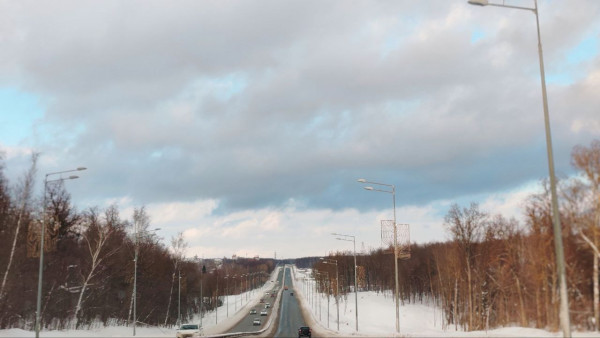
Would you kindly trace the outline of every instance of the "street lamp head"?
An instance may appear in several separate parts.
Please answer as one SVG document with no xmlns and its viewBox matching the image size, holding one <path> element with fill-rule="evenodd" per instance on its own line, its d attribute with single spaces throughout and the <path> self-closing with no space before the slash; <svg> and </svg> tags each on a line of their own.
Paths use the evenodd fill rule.
<svg viewBox="0 0 600 338">
<path fill-rule="evenodd" d="M 364 183 L 366 183 L 366 179 L 362 178 L 361 178 L 357 180 L 357 182 Z"/>
<path fill-rule="evenodd" d="M 73 175 L 72 175 L 67 178 L 69 179 L 75 179 L 79 178 L 79 176 Z"/>
<path fill-rule="evenodd" d="M 365 190 L 370 190 L 370 191 L 374 190 L 374 188 L 370 186 L 364 187 Z"/>
<path fill-rule="evenodd" d="M 87 170 L 87 168 L 85 167 L 78 167 L 76 170 L 80 171 Z"/>
<path fill-rule="evenodd" d="M 468 3 L 472 5 L 483 6 L 489 5 L 488 0 L 468 0 Z"/>
</svg>

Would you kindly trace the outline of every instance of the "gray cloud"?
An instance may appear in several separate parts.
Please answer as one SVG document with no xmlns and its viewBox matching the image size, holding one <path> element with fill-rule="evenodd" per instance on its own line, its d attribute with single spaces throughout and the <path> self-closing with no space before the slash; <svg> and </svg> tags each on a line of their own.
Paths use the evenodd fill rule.
<svg viewBox="0 0 600 338">
<path fill-rule="evenodd" d="M 73 188 L 93 192 L 105 198 L 128 196 L 142 203 L 213 198 L 222 200 L 222 211 L 282 205 L 293 199 L 308 208 L 380 207 L 382 201 L 361 192 L 354 179 L 362 176 L 396 184 L 401 192 L 398 203 L 413 204 L 511 188 L 547 175 L 534 19 L 531 13 L 497 9 L 468 7 L 464 1 L 378 2 L 344 2 L 218 1 L 165 3 L 143 1 L 88 3 L 61 1 L 43 4 L 22 2 L 5 4 L 9 25 L 0 43 L 6 52 L 2 73 L 18 80 L 10 84 L 39 96 L 48 108 L 42 126 L 61 136 L 34 145 L 46 153 L 62 155 L 69 163 L 86 163 L 93 175 Z M 566 51 L 599 29 L 600 4 L 587 0 L 585 10 L 558 1 L 539 4 L 548 72 L 573 71 L 598 72 L 598 54 L 592 62 L 565 66 Z M 579 121 L 592 121 L 597 105 L 597 81 L 581 81 L 569 86 L 549 85 L 549 95 L 559 171 L 569 172 L 569 148 L 598 136 L 598 130 L 572 127 Z M 482 39 L 471 43 L 471 34 L 475 29 L 484 32 Z"/>
</svg>

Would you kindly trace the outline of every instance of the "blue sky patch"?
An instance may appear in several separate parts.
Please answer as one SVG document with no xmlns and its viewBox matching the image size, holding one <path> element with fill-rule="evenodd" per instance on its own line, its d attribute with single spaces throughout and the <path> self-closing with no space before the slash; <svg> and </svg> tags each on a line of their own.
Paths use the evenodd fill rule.
<svg viewBox="0 0 600 338">
<path fill-rule="evenodd" d="M 567 86 L 573 84 L 576 80 L 574 75 L 572 73 L 568 72 L 549 72 L 545 74 L 546 78 L 546 82 L 549 84 L 554 84 L 558 85 Z"/>
<path fill-rule="evenodd" d="M 598 37 L 594 33 L 594 35 L 587 38 L 583 40 L 574 48 L 567 53 L 567 61 L 571 64 L 575 64 L 590 60 L 597 56 L 599 52 L 598 44 L 599 45 Z"/>
<path fill-rule="evenodd" d="M 470 41 L 472 45 L 473 44 L 474 44 L 485 37 L 485 35 L 486 35 L 484 31 L 479 29 L 474 29 L 471 33 Z"/>
<path fill-rule="evenodd" d="M 34 95 L 17 90 L 13 88 L 0 88 L 0 134 L 1 136 L 0 143 L 9 146 L 14 146 L 18 144 L 24 139 L 32 134 L 32 129 L 35 121 L 43 116 L 43 109 L 39 104 L 39 99 Z"/>
<path fill-rule="evenodd" d="M 238 93 L 242 92 L 247 86 L 247 81 L 245 77 L 234 74 L 231 74 L 226 76 L 212 80 L 211 82 L 214 87 L 214 95 L 220 100 L 224 101 L 228 101 L 233 96 Z"/>
</svg>

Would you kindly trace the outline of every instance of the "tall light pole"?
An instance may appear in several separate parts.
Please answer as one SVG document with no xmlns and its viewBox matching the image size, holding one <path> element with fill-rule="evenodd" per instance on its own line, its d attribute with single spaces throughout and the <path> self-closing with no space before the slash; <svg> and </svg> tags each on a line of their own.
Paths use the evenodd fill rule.
<svg viewBox="0 0 600 338">
<path fill-rule="evenodd" d="M 134 277 L 133 300 L 133 336 L 137 335 L 136 334 L 137 312 L 137 266 L 139 251 L 139 237 L 140 233 L 139 229 L 139 225 L 137 221 L 134 221 Z M 142 233 L 147 233 L 160 230 L 160 228 L 156 228 L 149 231 L 143 231 Z"/>
<path fill-rule="evenodd" d="M 216 283 L 216 296 L 215 315 L 215 323 L 217 326 L 218 322 L 218 309 L 219 305 L 218 304 L 219 298 L 218 294 L 219 296 L 218 290 L 219 292 L 218 285 L 218 280 L 219 282 L 218 275 L 218 271 L 219 270 L 215 269 Z"/>
<path fill-rule="evenodd" d="M 330 323 L 329 316 L 330 311 L 329 313 L 330 306 L 329 308 L 330 302 L 329 300 L 330 296 L 330 283 L 329 272 L 327 271 L 323 271 L 325 272 L 320 272 L 320 274 L 324 274 L 326 277 L 327 281 L 326 285 L 327 289 L 327 321 L 328 321 L 327 326 L 329 329 L 329 321 Z"/>
<path fill-rule="evenodd" d="M 244 279 L 244 275 L 242 274 L 240 274 L 240 308 L 241 308 L 243 304 L 244 306 L 243 300 L 244 302 L 244 297 L 242 293 L 243 288 L 242 287 L 242 280 Z"/>
<path fill-rule="evenodd" d="M 337 317 L 337 331 L 339 331 L 339 283 L 338 264 L 337 260 L 331 259 L 325 259 L 321 258 L 324 264 L 331 264 L 335 265 L 336 269 L 336 295 Z"/>
<path fill-rule="evenodd" d="M 356 255 L 355 236 L 335 233 L 332 233 L 332 235 L 341 236 L 347 238 L 335 238 L 338 240 L 353 242 L 354 258 L 354 276 L 355 306 L 355 328 L 358 333 L 358 300 L 357 302 L 358 297 L 357 292 L 358 288 L 357 279 L 357 266 Z M 353 239 L 348 239 L 348 238 L 352 238 Z"/>
<path fill-rule="evenodd" d="M 181 305 L 181 279 L 180 270 L 178 270 L 178 326 L 181 326 Z"/>
<path fill-rule="evenodd" d="M 248 272 L 246 274 L 246 297 L 247 303 L 249 300 L 249 288 L 250 272 L 249 265 L 248 268 Z"/>
<path fill-rule="evenodd" d="M 229 281 L 229 275 L 227 275 L 225 276 L 226 282 L 226 305 L 227 319 L 228 317 L 228 307 L 229 301 L 228 303 L 229 289 L 229 285 L 228 287 Z"/>
<path fill-rule="evenodd" d="M 234 279 L 233 284 L 234 303 L 234 311 L 237 312 L 237 301 L 235 295 L 236 289 L 235 280 L 237 276 L 238 275 L 233 275 L 232 278 Z"/>
<path fill-rule="evenodd" d="M 198 327 L 202 328 L 203 322 L 202 324 L 203 314 L 204 303 L 203 292 L 203 276 L 205 273 L 207 271 L 202 258 L 201 279 L 200 277 L 201 283 L 201 288 L 200 286 L 201 294 L 201 298 L 200 317 L 200 326 Z"/>
<path fill-rule="evenodd" d="M 396 332 L 399 333 L 400 331 L 399 314 L 399 292 L 398 269 L 398 254 L 397 231 L 396 217 L 395 196 L 395 186 L 393 185 L 376 182 L 368 181 L 362 178 L 357 180 L 357 181 L 361 183 L 372 184 L 391 188 L 391 190 L 379 189 L 374 188 L 370 186 L 363 187 L 365 190 L 381 192 L 388 193 L 392 195 L 393 203 L 393 232 L 394 260 L 395 282 L 395 297 L 396 319 Z"/>
<path fill-rule="evenodd" d="M 534 0 L 534 8 L 489 3 L 487 0 L 469 0 L 468 3 L 474 5 L 503 7 L 530 11 L 535 14 L 537 31 L 539 64 L 540 68 L 543 106 L 548 163 L 551 191 L 552 214 L 556 265 L 559 278 L 560 298 L 560 323 L 564 337 L 571 337 L 568 297 L 565 266 L 564 252 L 558 203 L 553 153 L 547 96 L 544 65 L 537 2 L 537 0 Z"/>
<path fill-rule="evenodd" d="M 322 277 L 326 277 L 327 279 L 326 288 L 327 286 L 327 306 L 328 306 L 327 310 L 328 328 L 329 326 L 329 275 L 328 271 L 319 272 L 318 270 L 317 275 Z M 321 321 L 322 306 L 320 305 L 319 305 L 319 317 Z M 323 284 L 321 280 L 319 278 L 319 284 L 321 291 L 323 288 Z M 322 299 L 322 298 L 319 294 L 319 303 L 321 303 Z"/>
<path fill-rule="evenodd" d="M 316 300 L 317 298 L 316 305 L 316 309 L 315 309 L 319 314 L 319 321 L 323 320 L 322 319 L 322 315 L 321 306 L 320 304 L 321 302 L 320 291 L 320 287 L 319 289 L 320 283 L 319 278 L 320 272 L 316 270 L 315 271 L 315 280 Z"/>
<path fill-rule="evenodd" d="M 61 182 L 67 180 L 76 179 L 79 177 L 74 175 L 65 178 L 61 178 L 52 180 L 48 180 L 48 177 L 55 175 L 59 175 L 65 173 L 85 170 L 88 168 L 82 167 L 78 167 L 77 169 L 48 173 L 45 175 L 44 184 L 43 209 L 42 216 L 40 236 L 40 257 L 39 262 L 38 285 L 37 293 L 36 316 L 35 330 L 36 332 L 36 338 L 39 338 L 39 333 L 41 329 L 41 299 L 42 289 L 43 271 L 44 249 L 45 228 L 46 208 L 46 199 L 47 189 L 48 183 Z"/>
</svg>

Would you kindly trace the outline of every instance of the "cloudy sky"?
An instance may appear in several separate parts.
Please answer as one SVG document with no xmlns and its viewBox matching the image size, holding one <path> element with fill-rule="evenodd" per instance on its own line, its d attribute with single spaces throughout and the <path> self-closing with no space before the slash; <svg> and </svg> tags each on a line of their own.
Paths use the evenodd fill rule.
<svg viewBox="0 0 600 338">
<path fill-rule="evenodd" d="M 37 189 L 41 197 L 43 174 L 83 166 L 89 169 L 65 184 L 79 210 L 116 203 L 128 219 L 135 207 L 145 206 L 165 243 L 180 231 L 189 243 L 188 256 L 219 257 L 237 255 L 289 258 L 351 249 L 351 243 L 336 241 L 332 231 L 357 236 L 357 249 L 380 247 L 379 220 L 393 218 L 391 194 L 365 191 L 358 178 L 396 185 L 397 222 L 411 224 L 411 240 L 420 243 L 448 239 L 442 220 L 451 203 L 479 202 L 485 211 L 519 217 L 524 196 L 539 189 L 539 181 L 548 175 L 535 18 L 531 11 L 467 5 L 466 0 L 378 1 L 257 1 L 1 1 L 0 8 L 0 143 L 8 176 L 13 182 L 26 169 L 31 152 L 41 152 Z M 569 162 L 571 147 L 600 138 L 600 2 L 595 0 L 540 0 L 539 9 L 557 173 L 563 177 L 574 174 Z M 511 0 L 507 4 L 532 7 L 533 0 Z"/>
</svg>

